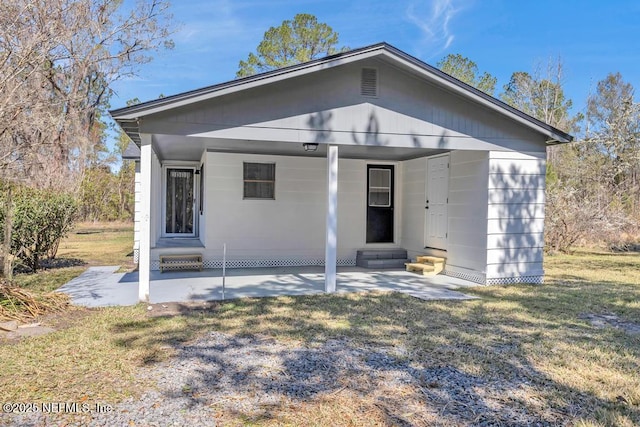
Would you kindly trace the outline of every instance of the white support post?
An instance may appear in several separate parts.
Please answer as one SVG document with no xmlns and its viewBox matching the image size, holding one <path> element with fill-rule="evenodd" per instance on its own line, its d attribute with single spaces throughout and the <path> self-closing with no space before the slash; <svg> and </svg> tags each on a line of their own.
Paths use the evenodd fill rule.
<svg viewBox="0 0 640 427">
<path fill-rule="evenodd" d="M 150 284 L 151 215 L 152 171 L 152 156 L 153 152 L 150 135 L 141 135 L 142 140 L 140 166 L 141 184 L 140 225 L 139 264 L 138 263 L 139 277 L 139 301 L 144 302 L 149 302 Z"/>
<path fill-rule="evenodd" d="M 336 291 L 336 275 L 337 253 L 337 230 L 338 186 L 338 146 L 334 145 L 327 145 L 327 201 L 326 224 L 325 263 L 325 292 L 332 293 Z"/>
</svg>

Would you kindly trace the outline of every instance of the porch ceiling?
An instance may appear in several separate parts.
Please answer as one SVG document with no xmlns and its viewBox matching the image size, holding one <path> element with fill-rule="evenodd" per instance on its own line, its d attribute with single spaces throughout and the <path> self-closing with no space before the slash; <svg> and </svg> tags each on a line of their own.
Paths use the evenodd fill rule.
<svg viewBox="0 0 640 427">
<path fill-rule="evenodd" d="M 315 157 L 326 157 L 326 144 L 319 143 L 317 151 L 313 152 L 305 152 L 301 143 L 285 142 L 261 140 L 257 141 L 169 135 L 157 134 L 153 136 L 154 149 L 159 157 L 164 160 L 199 161 L 204 150 L 233 153 L 260 154 Z M 339 152 L 339 158 L 382 160 L 405 160 L 438 154 L 448 151 L 440 149 L 390 147 L 382 146 L 347 145 L 340 145 Z"/>
</svg>

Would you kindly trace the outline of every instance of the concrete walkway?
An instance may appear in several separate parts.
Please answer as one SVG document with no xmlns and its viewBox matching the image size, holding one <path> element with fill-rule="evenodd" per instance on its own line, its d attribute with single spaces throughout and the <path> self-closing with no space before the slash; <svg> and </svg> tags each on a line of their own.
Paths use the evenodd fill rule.
<svg viewBox="0 0 640 427">
<path fill-rule="evenodd" d="M 126 273 L 115 273 L 121 266 L 105 266 L 103 267 L 90 267 L 84 272 L 61 287 L 58 291 L 68 294 L 75 305 L 91 307 L 110 306 L 119 306 L 134 305 L 137 303 L 138 295 L 137 283 L 125 282 L 122 281 Z"/>
<path fill-rule="evenodd" d="M 402 292 L 424 300 L 447 299 L 463 300 L 475 298 L 455 290 L 478 285 L 463 280 L 441 275 L 429 277 L 403 271 L 376 271 L 353 267 L 343 267 L 338 269 L 337 278 L 337 292 L 390 291 Z M 324 269 L 320 267 L 285 267 L 281 268 L 228 269 L 225 280 L 224 299 L 231 299 L 247 297 L 270 297 L 288 295 L 310 295 L 324 293 Z M 137 303 L 138 273 L 115 273 L 119 267 L 92 267 L 78 277 L 66 284 L 58 290 L 70 295 L 74 304 L 91 307 L 115 305 L 133 305 Z M 151 272 L 150 295 L 150 303 L 201 301 L 223 300 L 222 271 L 220 269 L 201 271 Z"/>
</svg>

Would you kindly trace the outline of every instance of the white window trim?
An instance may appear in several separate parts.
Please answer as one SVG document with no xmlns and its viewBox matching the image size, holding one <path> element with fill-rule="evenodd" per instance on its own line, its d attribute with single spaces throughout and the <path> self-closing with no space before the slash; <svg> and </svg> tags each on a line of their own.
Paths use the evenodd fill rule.
<svg viewBox="0 0 640 427">
<path fill-rule="evenodd" d="M 391 182 L 391 177 L 392 173 L 390 169 L 379 167 L 381 168 L 370 167 L 368 170 L 369 176 L 367 177 L 367 181 L 369 184 L 367 191 L 368 207 L 389 207 L 392 205 L 392 201 L 391 197 L 393 194 L 393 190 Z M 389 173 L 388 180 L 388 186 L 384 187 L 376 187 L 370 185 L 371 179 L 371 174 L 373 170 L 378 170 L 385 171 Z M 372 189 L 386 190 L 389 194 L 388 203 L 386 204 L 372 204 L 371 197 Z"/>
<path fill-rule="evenodd" d="M 163 238 L 198 238 L 199 224 L 199 175 L 195 175 L 198 169 L 199 163 L 193 162 L 184 162 L 174 161 L 172 162 L 163 163 L 161 168 L 162 192 L 160 199 L 161 201 L 161 217 L 159 223 L 160 229 L 160 236 Z M 194 171 L 194 187 L 193 226 L 193 233 L 166 233 L 166 222 L 167 170 L 169 169 L 190 169 Z"/>
</svg>

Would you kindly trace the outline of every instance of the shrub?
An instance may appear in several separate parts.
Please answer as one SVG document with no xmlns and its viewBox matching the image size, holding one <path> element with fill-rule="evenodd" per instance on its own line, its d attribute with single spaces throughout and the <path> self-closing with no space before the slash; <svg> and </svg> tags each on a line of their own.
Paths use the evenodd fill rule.
<svg viewBox="0 0 640 427">
<path fill-rule="evenodd" d="M 60 240 L 68 234 L 72 227 L 77 210 L 77 202 L 71 194 L 62 193 L 44 189 L 35 189 L 24 187 L 16 187 L 13 192 L 13 221 L 11 245 L 11 252 L 33 271 L 37 270 L 41 259 L 46 256 L 50 258 L 55 257 Z M 0 219 L 4 230 L 5 204 L 3 199 L 0 204 Z M 4 191 L 2 199 L 7 195 Z"/>
</svg>

